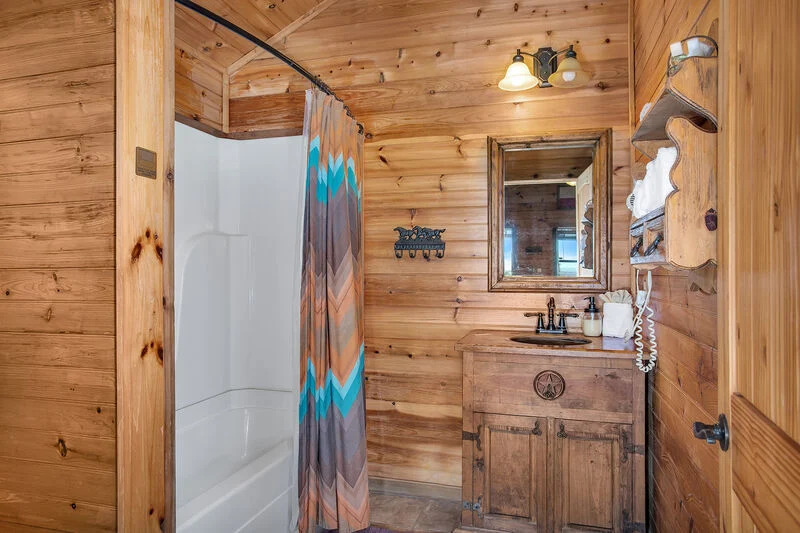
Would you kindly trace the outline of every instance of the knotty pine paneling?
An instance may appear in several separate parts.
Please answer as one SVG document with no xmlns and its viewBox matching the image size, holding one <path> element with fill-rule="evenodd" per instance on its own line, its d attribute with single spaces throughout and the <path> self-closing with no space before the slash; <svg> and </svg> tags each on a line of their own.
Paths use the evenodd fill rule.
<svg viewBox="0 0 800 533">
<path fill-rule="evenodd" d="M 461 359 L 453 344 L 473 328 L 534 328 L 535 320 L 522 316 L 525 311 L 545 311 L 548 294 L 488 293 L 488 246 L 487 137 L 602 128 L 613 129 L 612 288 L 630 287 L 630 269 L 627 259 L 629 214 L 622 204 L 631 187 L 628 112 L 628 5 L 626 0 L 547 1 L 455 0 L 357 0 L 337 3 L 277 44 L 280 48 L 334 88 L 366 129 L 364 196 L 367 431 L 370 475 L 454 486 L 461 484 Z M 299 131 L 303 123 L 303 93 L 309 83 L 267 56 L 249 63 L 230 78 L 230 132 Z M 534 49 L 547 44 L 559 49 L 572 42 L 593 78 L 588 87 L 571 90 L 553 88 L 511 93 L 496 88 L 516 48 Z M 418 225 L 446 228 L 447 253 L 443 260 L 395 259 L 392 246 L 397 237 L 394 227 Z M 553 294 L 560 309 L 584 309 L 583 295 Z"/>
<path fill-rule="evenodd" d="M 687 273 L 672 273 L 657 269 L 653 277 L 652 306 L 656 314 L 656 336 L 658 343 L 658 368 L 649 378 L 650 405 L 648 444 L 650 523 L 655 531 L 716 531 L 719 527 L 719 496 L 718 451 L 692 436 L 691 425 L 695 419 L 710 423 L 717 418 L 717 297 L 689 291 Z M 697 33 L 710 35 L 717 39 L 718 0 L 680 0 L 673 2 L 654 0 L 633 0 L 632 28 L 634 44 L 633 70 L 634 86 L 630 97 L 636 113 L 631 121 L 636 124 L 641 106 L 657 97 L 664 83 L 669 43 Z M 633 156 L 640 165 L 648 159 L 634 150 Z"/>
<path fill-rule="evenodd" d="M 114 17 L 114 0 L 44 0 L 35 2 L 5 2 L 0 8 L 0 531 L 31 531 L 43 528 L 70 531 L 110 531 L 116 526 L 116 422 L 114 244 L 115 229 L 114 184 Z"/>
</svg>

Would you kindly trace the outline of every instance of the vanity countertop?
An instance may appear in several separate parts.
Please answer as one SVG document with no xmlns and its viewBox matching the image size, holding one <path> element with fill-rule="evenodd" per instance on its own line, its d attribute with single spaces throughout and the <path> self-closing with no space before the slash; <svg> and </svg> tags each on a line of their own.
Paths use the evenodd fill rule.
<svg viewBox="0 0 800 533">
<path fill-rule="evenodd" d="M 460 351 L 492 353 L 506 353 L 528 355 L 552 355 L 574 357 L 597 357 L 601 355 L 607 358 L 632 359 L 636 353 L 633 341 L 610 337 L 587 337 L 578 332 L 565 335 L 555 335 L 537 334 L 530 330 L 474 330 L 461 339 L 456 344 L 456 349 Z M 568 346 L 558 346 L 536 345 L 521 343 L 510 339 L 522 336 L 544 338 L 580 338 L 592 341 L 588 344 Z"/>
</svg>

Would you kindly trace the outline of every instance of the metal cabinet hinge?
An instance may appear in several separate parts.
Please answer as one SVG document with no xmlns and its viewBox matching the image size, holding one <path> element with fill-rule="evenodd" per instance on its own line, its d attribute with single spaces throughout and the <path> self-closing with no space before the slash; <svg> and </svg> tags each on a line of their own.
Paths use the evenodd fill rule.
<svg viewBox="0 0 800 533">
<path fill-rule="evenodd" d="M 482 502 L 482 496 L 477 497 L 477 502 L 466 501 L 462 501 L 462 506 L 464 510 L 469 510 L 475 512 L 477 512 L 479 517 L 483 517 L 481 504 Z"/>
<path fill-rule="evenodd" d="M 621 451 L 622 449 L 621 458 L 621 463 L 627 463 L 628 455 L 632 454 L 645 455 L 645 445 L 628 444 L 628 436 L 627 432 L 621 432 Z"/>
<path fill-rule="evenodd" d="M 645 523 L 641 522 L 631 522 L 629 513 L 627 511 L 623 511 L 623 525 L 622 529 L 623 533 L 646 533 L 646 527 Z"/>
<path fill-rule="evenodd" d="M 625 451 L 630 454 L 645 455 L 645 446 L 643 445 L 635 445 L 631 444 L 625 446 Z"/>
<path fill-rule="evenodd" d="M 477 450 L 482 450 L 481 445 L 481 440 L 480 436 L 481 430 L 481 426 L 479 425 L 476 432 L 472 433 L 473 432 L 462 431 L 462 440 L 466 440 L 473 441 L 476 443 Z"/>
</svg>

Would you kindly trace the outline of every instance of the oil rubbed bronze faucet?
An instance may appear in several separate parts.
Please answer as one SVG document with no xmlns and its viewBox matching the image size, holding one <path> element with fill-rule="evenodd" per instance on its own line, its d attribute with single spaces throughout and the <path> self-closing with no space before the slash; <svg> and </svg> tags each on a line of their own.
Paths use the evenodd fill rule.
<svg viewBox="0 0 800 533">
<path fill-rule="evenodd" d="M 548 323 L 546 328 L 544 324 L 544 313 L 526 313 L 523 315 L 527 317 L 538 316 L 536 332 L 538 334 L 568 334 L 565 317 L 578 317 L 578 313 L 558 313 L 559 321 L 557 327 L 555 324 L 555 301 L 553 297 L 550 297 L 547 305 L 548 311 Z"/>
</svg>

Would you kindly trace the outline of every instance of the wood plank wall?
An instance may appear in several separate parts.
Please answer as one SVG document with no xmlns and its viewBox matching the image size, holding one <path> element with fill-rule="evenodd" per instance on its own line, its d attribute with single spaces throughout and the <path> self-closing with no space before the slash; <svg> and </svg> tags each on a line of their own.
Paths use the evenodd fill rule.
<svg viewBox="0 0 800 533">
<path fill-rule="evenodd" d="M 113 0 L 41 0 L 34 2 L 0 2 L 0 531 L 93 531 L 114 530 L 116 522 L 115 384 L 114 169 L 115 21 Z"/>
<path fill-rule="evenodd" d="M 335 89 L 366 128 L 365 234 L 368 454 L 371 476 L 461 486 L 461 360 L 453 344 L 473 328 L 536 327 L 522 312 L 545 310 L 547 294 L 488 293 L 487 194 L 486 137 L 613 127 L 613 288 L 629 287 L 630 271 L 627 257 L 629 216 L 623 202 L 630 189 L 628 101 L 628 4 L 626 0 L 509 1 L 501 0 L 341 1 L 286 38 L 281 47 Z M 302 126 L 302 92 L 309 84 L 269 58 L 251 62 L 231 78 L 231 131 L 298 131 Z M 572 90 L 549 88 L 510 94 L 496 88 L 516 48 L 563 47 L 572 41 L 594 79 L 587 88 Z M 446 229 L 447 254 L 443 260 L 395 259 L 392 247 L 397 237 L 392 228 L 417 224 Z M 584 308 L 583 295 L 554 294 L 559 308 Z"/>
<path fill-rule="evenodd" d="M 252 49 L 253 45 L 248 41 L 221 27 L 212 21 L 182 6 L 175 7 L 175 110 L 181 121 L 188 121 L 195 126 L 209 128 L 216 134 L 227 130 L 226 115 L 228 72 L 228 65 Z"/>
<path fill-rule="evenodd" d="M 657 321 L 656 329 L 659 354 L 657 371 L 650 376 L 649 475 L 649 519 L 654 531 L 686 532 L 693 531 L 717 531 L 719 522 L 718 503 L 718 450 L 692 437 L 691 425 L 696 419 L 710 424 L 717 417 L 717 297 L 689 291 L 687 273 L 672 273 L 659 270 L 654 273 L 652 299 Z M 633 0 L 633 23 L 634 40 L 632 101 L 635 105 L 635 121 L 642 106 L 657 97 L 664 82 L 669 43 L 694 34 L 708 34 L 717 39 L 719 0 L 678 0 L 670 3 L 660 0 Z M 634 173 L 639 177 L 638 172 L 647 159 L 637 153 Z"/>
</svg>

